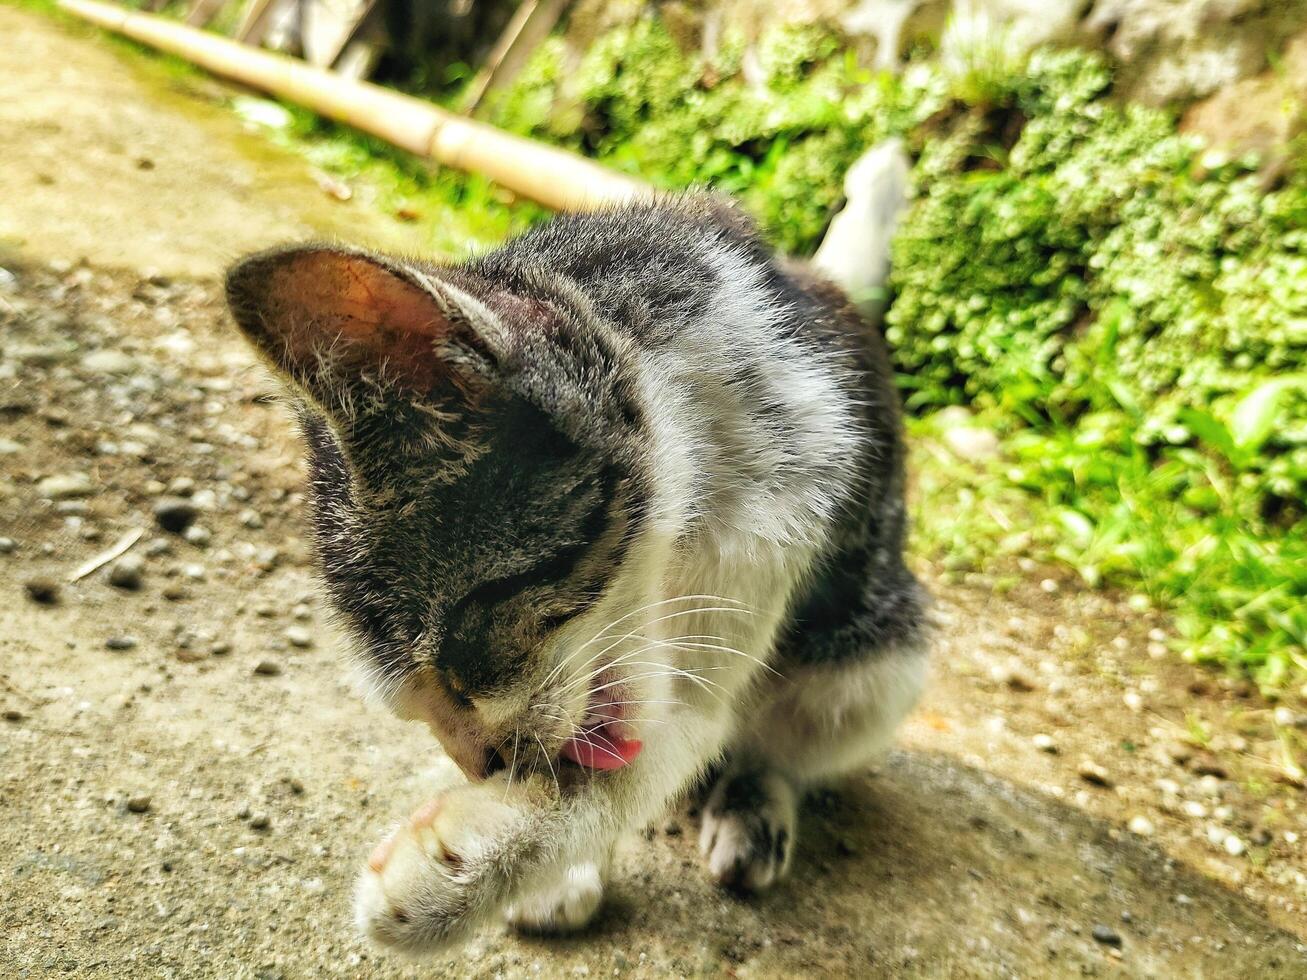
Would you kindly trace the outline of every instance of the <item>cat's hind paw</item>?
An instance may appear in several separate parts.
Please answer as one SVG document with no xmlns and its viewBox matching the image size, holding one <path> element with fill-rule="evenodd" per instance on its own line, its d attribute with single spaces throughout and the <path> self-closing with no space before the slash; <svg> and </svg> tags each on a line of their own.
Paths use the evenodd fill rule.
<svg viewBox="0 0 1307 980">
<path fill-rule="evenodd" d="M 381 945 L 412 954 L 431 952 L 466 939 L 476 928 L 493 918 L 508 887 L 499 853 L 502 847 L 521 827 L 526 811 L 505 801 L 503 788 L 484 784 L 456 788 L 427 803 L 376 847 L 358 881 L 354 904 L 356 924 L 366 937 Z"/>
<path fill-rule="evenodd" d="M 739 892 L 757 892 L 767 888 L 784 876 L 788 869 L 794 845 L 797 814 L 797 795 L 790 783 L 777 773 L 767 770 L 728 770 L 716 782 L 702 812 L 700 847 L 711 875 L 719 885 Z"/>
<path fill-rule="evenodd" d="M 553 887 L 524 897 L 511 905 L 506 916 L 511 926 L 522 932 L 550 934 L 573 932 L 584 928 L 594 917 L 602 902 L 604 889 L 603 873 L 599 864 L 588 862 L 570 867 L 564 878 Z"/>
</svg>

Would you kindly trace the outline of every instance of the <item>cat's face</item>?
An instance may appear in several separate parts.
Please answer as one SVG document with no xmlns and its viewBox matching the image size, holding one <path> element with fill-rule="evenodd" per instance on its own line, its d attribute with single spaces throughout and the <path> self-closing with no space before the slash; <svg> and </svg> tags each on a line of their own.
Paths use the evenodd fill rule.
<svg viewBox="0 0 1307 980">
<path fill-rule="evenodd" d="M 295 394 L 309 448 L 312 506 L 320 560 L 333 600 L 354 633 L 374 689 L 400 714 L 425 720 L 468 775 L 482 777 L 519 757 L 552 765 L 558 754 L 591 768 L 608 768 L 640 749 L 621 725 L 621 708 L 596 706 L 595 688 L 626 683 L 603 672 L 612 660 L 598 654 L 610 622 L 631 613 L 647 598 L 638 545 L 648 490 L 641 475 L 638 402 L 610 338 L 595 334 L 564 296 L 482 282 L 463 273 L 336 248 L 311 246 L 255 255 L 231 270 L 227 295 L 238 323 Z M 611 747 L 598 755 L 577 741 L 588 733 Z"/>
</svg>

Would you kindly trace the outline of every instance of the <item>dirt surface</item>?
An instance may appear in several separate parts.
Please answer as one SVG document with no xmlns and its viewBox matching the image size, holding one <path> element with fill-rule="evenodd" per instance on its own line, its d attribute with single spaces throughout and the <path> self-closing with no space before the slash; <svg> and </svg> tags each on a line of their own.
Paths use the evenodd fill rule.
<svg viewBox="0 0 1307 980">
<path fill-rule="evenodd" d="M 932 690 L 882 769 L 809 801 L 792 879 L 758 901 L 735 901 L 710 887 L 694 853 L 694 816 L 679 811 L 621 848 L 605 913 L 586 935 L 560 942 L 489 933 L 455 956 L 414 965 L 364 947 L 348 921 L 350 883 L 370 844 L 452 770 L 428 735 L 361 702 L 345 679 L 341 644 L 315 593 L 303 525 L 297 445 L 269 384 L 227 325 L 213 271 L 232 254 L 317 227 L 328 205 L 299 161 L 278 153 L 274 178 L 244 155 L 241 127 L 212 107 L 156 92 L 118 52 L 31 14 L 0 10 L 0 222 L 11 248 L 0 262 L 0 855 L 0 976 L 154 977 L 451 976 L 1134 976 L 1301 977 L 1307 974 L 1307 807 L 1281 752 L 1302 742 L 1303 703 L 1267 704 L 1245 687 L 1173 662 L 1162 619 L 1026 568 L 1026 582 L 1003 596 L 982 577 L 954 584 L 923 568 L 940 599 L 941 635 Z M 199 203 L 171 209 L 159 188 L 174 161 Z M 68 582 L 81 563 L 140 531 L 126 558 Z M 72 120 L 96 120 L 118 157 L 86 157 L 86 131 Z M 193 521 L 184 535 L 164 530 L 154 511 L 168 497 L 171 517 Z M 32 182 L 43 159 L 57 184 Z M 357 235 L 376 230 L 360 208 Z M 249 182 L 227 180 L 238 161 Z"/>
</svg>

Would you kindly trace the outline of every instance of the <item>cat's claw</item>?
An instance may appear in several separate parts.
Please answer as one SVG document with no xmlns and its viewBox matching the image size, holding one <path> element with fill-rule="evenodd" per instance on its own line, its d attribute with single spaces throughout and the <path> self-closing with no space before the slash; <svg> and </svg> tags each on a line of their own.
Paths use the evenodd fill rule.
<svg viewBox="0 0 1307 980">
<path fill-rule="evenodd" d="M 797 805 L 796 792 L 780 774 L 764 770 L 728 771 L 716 782 L 703 810 L 699 845 L 711 875 L 720 886 L 742 892 L 757 892 L 769 887 L 786 874 L 794 846 Z"/>
<path fill-rule="evenodd" d="M 497 912 L 496 905 L 507 884 L 497 879 L 504 871 L 494 859 L 504 843 L 510 839 L 527 814 L 519 800 L 507 801 L 502 787 L 482 784 L 455 788 L 423 806 L 375 848 L 358 882 L 355 898 L 355 917 L 360 930 L 374 942 L 406 953 L 427 953 L 462 940 Z"/>
</svg>

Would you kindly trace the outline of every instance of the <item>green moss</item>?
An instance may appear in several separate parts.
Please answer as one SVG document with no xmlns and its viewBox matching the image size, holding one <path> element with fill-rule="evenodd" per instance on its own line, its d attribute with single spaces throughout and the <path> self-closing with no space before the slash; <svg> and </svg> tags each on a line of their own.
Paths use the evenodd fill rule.
<svg viewBox="0 0 1307 980">
<path fill-rule="evenodd" d="M 779 245 L 800 254 L 814 250 L 841 196 L 840 176 L 869 143 L 911 128 L 942 102 L 942 86 L 932 78 L 933 91 L 864 73 L 829 31 L 789 27 L 770 32 L 759 47 L 758 62 L 766 82 L 750 86 L 739 73 L 743 44 L 728 37 L 711 64 L 698 51 L 684 52 L 657 19 L 649 16 L 600 38 L 573 66 L 560 40 L 542 45 L 514 86 L 492 105 L 490 116 L 500 126 L 530 136 L 562 143 L 667 189 L 709 184 L 740 197 Z"/>
</svg>

